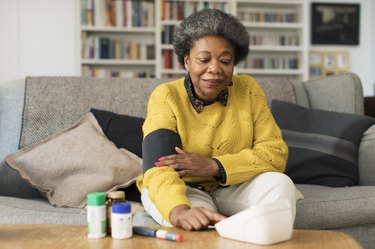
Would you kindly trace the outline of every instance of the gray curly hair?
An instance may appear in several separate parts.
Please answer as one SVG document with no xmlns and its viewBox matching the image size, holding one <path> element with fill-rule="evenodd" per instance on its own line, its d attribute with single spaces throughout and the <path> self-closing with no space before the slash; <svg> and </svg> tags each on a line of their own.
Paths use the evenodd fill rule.
<svg viewBox="0 0 375 249">
<path fill-rule="evenodd" d="M 175 28 L 173 45 L 176 56 L 177 55 L 179 63 L 184 67 L 184 56 L 189 54 L 191 48 L 192 48 L 195 41 L 203 37 L 213 35 L 222 37 L 228 40 L 233 45 L 235 52 L 235 56 L 234 65 L 235 65 L 246 58 L 249 52 L 249 34 L 245 27 L 236 17 L 216 9 L 204 9 L 195 13 L 194 13 L 186 18 L 180 25 Z"/>
</svg>

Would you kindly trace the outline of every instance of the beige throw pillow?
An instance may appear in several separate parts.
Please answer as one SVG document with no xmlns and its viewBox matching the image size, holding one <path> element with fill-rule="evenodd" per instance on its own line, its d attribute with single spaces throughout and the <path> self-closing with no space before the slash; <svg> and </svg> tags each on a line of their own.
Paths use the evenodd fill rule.
<svg viewBox="0 0 375 249">
<path fill-rule="evenodd" d="M 18 172 L 22 178 L 26 179 L 30 184 L 36 188 L 46 196 L 51 204 L 57 207 L 76 207 L 83 208 L 86 204 L 86 195 L 91 192 L 101 191 L 106 192 L 121 188 L 127 187 L 136 180 L 136 177 L 142 173 L 142 163 L 140 158 L 134 154 L 124 149 L 118 149 L 115 144 L 108 140 L 92 113 L 88 113 L 75 125 L 59 134 L 55 135 L 40 143 L 32 145 L 7 156 L 5 160 L 9 166 Z"/>
</svg>

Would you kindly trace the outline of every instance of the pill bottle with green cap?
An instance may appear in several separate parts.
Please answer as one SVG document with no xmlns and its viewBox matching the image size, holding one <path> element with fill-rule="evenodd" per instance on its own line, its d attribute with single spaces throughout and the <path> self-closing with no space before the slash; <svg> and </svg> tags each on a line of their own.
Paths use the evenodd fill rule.
<svg viewBox="0 0 375 249">
<path fill-rule="evenodd" d="M 94 193 L 89 193 L 87 196 L 87 211 L 88 231 L 88 238 L 100 238 L 106 236 L 106 193 L 102 192 L 92 192 Z"/>
</svg>

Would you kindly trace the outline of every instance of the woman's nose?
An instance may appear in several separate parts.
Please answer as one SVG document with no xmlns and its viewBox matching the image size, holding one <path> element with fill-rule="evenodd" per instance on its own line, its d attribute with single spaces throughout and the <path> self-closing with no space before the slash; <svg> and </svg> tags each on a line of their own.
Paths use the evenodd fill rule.
<svg viewBox="0 0 375 249">
<path fill-rule="evenodd" d="M 221 71 L 220 62 L 215 60 L 211 60 L 209 66 L 209 72 L 214 73 L 220 73 Z"/>
</svg>

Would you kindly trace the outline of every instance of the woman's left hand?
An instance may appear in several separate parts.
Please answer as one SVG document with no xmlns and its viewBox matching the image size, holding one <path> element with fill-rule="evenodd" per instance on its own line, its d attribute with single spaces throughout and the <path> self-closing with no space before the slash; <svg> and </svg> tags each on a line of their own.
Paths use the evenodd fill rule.
<svg viewBox="0 0 375 249">
<path fill-rule="evenodd" d="M 198 176 L 202 177 L 213 176 L 219 176 L 219 169 L 217 164 L 214 159 L 202 157 L 194 153 L 189 153 L 177 147 L 175 147 L 177 154 L 170 155 L 159 158 L 159 161 L 154 164 L 157 166 L 168 166 L 173 168 L 182 176 Z"/>
</svg>

